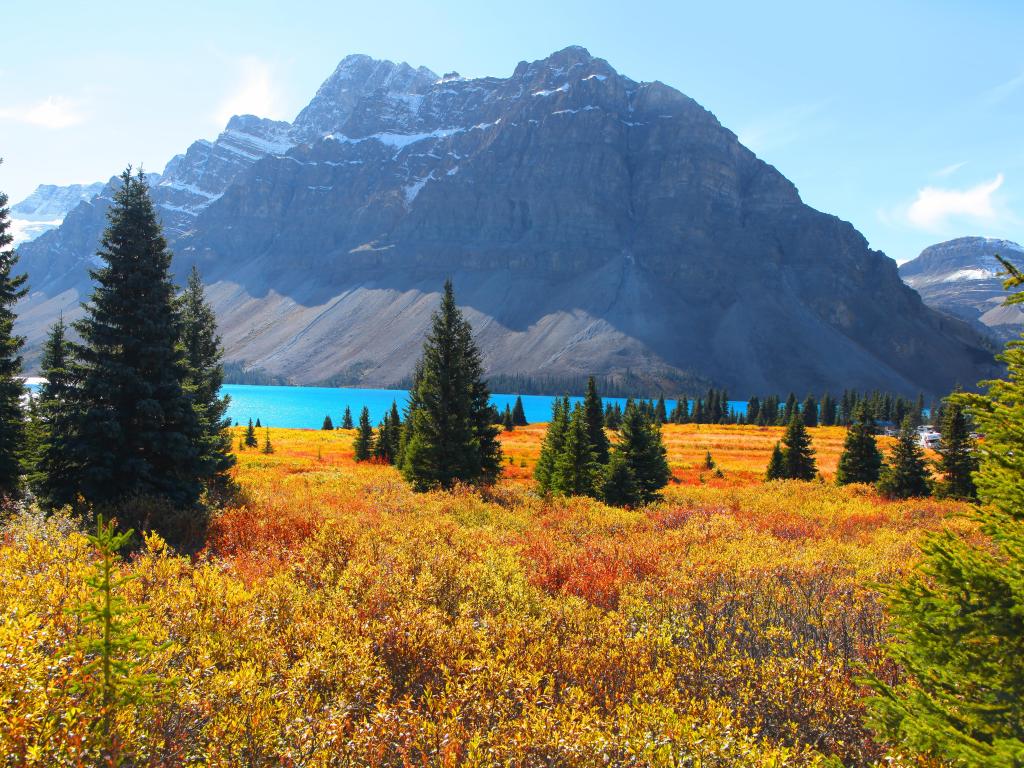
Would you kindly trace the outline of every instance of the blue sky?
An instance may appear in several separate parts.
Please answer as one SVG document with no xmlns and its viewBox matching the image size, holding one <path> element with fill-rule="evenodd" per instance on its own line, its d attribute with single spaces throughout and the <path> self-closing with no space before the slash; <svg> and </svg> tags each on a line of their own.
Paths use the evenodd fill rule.
<svg viewBox="0 0 1024 768">
<path fill-rule="evenodd" d="M 18 3 L 1 10 L 3 50 L 0 69 L 0 185 L 16 202 L 40 183 L 86 182 L 107 178 L 129 163 L 157 170 L 198 137 L 213 138 L 233 111 L 291 120 L 344 55 L 357 52 L 470 76 L 509 76 L 519 60 L 534 60 L 573 43 L 583 45 L 632 79 L 665 81 L 703 104 L 752 149 L 794 181 L 808 204 L 852 222 L 872 244 L 900 262 L 914 256 L 926 245 L 955 236 L 977 234 L 1024 239 L 1024 3 L 1008 0 L 828 3 L 814 2 L 517 2 L 351 3 L 180 0 L 174 3 L 59 0 L 48 3 Z"/>
</svg>

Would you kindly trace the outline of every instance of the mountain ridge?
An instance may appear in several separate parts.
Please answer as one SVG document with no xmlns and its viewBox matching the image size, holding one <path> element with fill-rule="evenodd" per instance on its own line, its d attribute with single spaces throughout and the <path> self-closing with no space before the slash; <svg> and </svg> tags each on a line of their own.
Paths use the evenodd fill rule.
<svg viewBox="0 0 1024 768">
<path fill-rule="evenodd" d="M 965 325 L 927 309 L 899 279 L 894 261 L 873 250 L 849 223 L 806 207 L 792 183 L 746 148 L 710 112 L 667 84 L 635 82 L 575 45 L 534 62 L 520 62 L 510 77 L 463 78 L 357 55 L 344 58 L 292 124 L 237 116 L 214 142 L 197 142 L 170 163 L 152 192 L 176 254 L 177 270 L 200 265 L 223 333 L 228 362 L 306 383 L 338 380 L 381 387 L 407 380 L 443 280 L 452 276 L 458 296 L 478 332 L 489 374 L 641 376 L 651 388 L 671 391 L 713 383 L 739 393 L 853 388 L 938 392 L 991 371 L 991 349 Z M 25 305 L 24 329 L 37 345 L 47 317 L 88 295 L 79 267 L 89 259 L 88 240 L 102 231 L 102 205 L 93 205 L 22 250 L 24 263 L 46 267 Z"/>
</svg>

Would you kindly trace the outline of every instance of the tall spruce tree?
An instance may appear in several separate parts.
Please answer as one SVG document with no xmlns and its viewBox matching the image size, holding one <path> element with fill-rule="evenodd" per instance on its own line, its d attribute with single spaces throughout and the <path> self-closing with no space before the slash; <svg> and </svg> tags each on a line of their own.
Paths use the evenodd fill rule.
<svg viewBox="0 0 1024 768">
<path fill-rule="evenodd" d="M 361 411 L 359 419 L 357 433 L 353 444 L 355 461 L 360 462 L 369 460 L 373 454 L 374 440 L 374 435 L 370 420 L 369 409 L 365 405 Z"/>
<path fill-rule="evenodd" d="M 782 440 L 785 475 L 786 479 L 813 480 L 817 473 L 816 464 L 810 438 L 807 432 L 802 416 L 799 411 L 794 410 L 789 424 Z"/>
<path fill-rule="evenodd" d="M 854 422 L 848 429 L 842 454 L 839 459 L 836 477 L 837 484 L 863 483 L 872 484 L 879 480 L 883 459 L 875 438 L 875 423 L 864 403 L 857 407 L 854 417 Z"/>
<path fill-rule="evenodd" d="M 944 477 L 940 485 L 941 495 L 952 498 L 968 500 L 977 498 L 975 485 L 972 475 L 978 469 L 977 443 L 971 436 L 968 420 L 961 400 L 955 396 L 946 402 L 943 411 L 943 419 L 940 430 L 941 438 L 938 450 L 940 457 L 938 468 Z"/>
<path fill-rule="evenodd" d="M 43 348 L 40 364 L 40 373 L 45 380 L 39 391 L 38 408 L 41 425 L 41 445 L 38 452 L 37 467 L 30 474 L 31 487 L 42 507 L 52 509 L 72 504 L 77 493 L 76 472 L 73 460 L 73 447 L 75 423 L 75 412 L 73 400 L 72 359 L 73 351 L 66 335 L 67 327 L 61 315 L 52 327 Z"/>
<path fill-rule="evenodd" d="M 602 401 L 597 391 L 594 377 L 590 376 L 588 380 L 583 406 L 588 436 L 597 462 L 604 465 L 608 462 L 610 450 L 610 442 L 605 431 Z"/>
<path fill-rule="evenodd" d="M 918 441 L 913 414 L 908 414 L 903 420 L 897 442 L 893 449 L 888 466 L 884 468 L 878 487 L 880 492 L 889 498 L 900 499 L 929 496 L 931 492 L 928 467 L 923 450 Z"/>
<path fill-rule="evenodd" d="M 255 430 L 252 418 L 250 416 L 244 437 L 244 445 L 248 447 L 255 447 L 258 445 L 258 441 Z"/>
<path fill-rule="evenodd" d="M 325 431 L 333 431 L 334 427 L 333 422 L 329 414 L 325 416 L 321 429 Z"/>
<path fill-rule="evenodd" d="M 456 305 L 452 285 L 449 279 L 445 284 L 440 308 L 433 317 L 431 331 L 424 345 L 421 363 L 417 367 L 410 398 L 406 422 L 407 436 L 403 456 L 402 473 L 417 491 L 436 487 L 450 488 L 457 482 L 492 484 L 502 470 L 502 452 L 492 414 L 480 353 L 474 341 L 471 327 Z"/>
<path fill-rule="evenodd" d="M 229 473 L 236 460 L 231 451 L 230 421 L 227 416 L 230 398 L 220 392 L 224 382 L 223 351 L 220 338 L 217 332 L 216 316 L 207 302 L 198 268 L 193 266 L 180 302 L 182 328 L 181 337 L 185 355 L 186 375 L 184 383 L 186 393 L 190 395 L 199 424 L 197 445 L 200 476 L 208 492 L 223 494 L 232 490 L 233 485 Z"/>
<path fill-rule="evenodd" d="M 636 503 L 641 504 L 652 502 L 660 498 L 658 491 L 666 485 L 671 477 L 665 446 L 662 441 L 661 426 L 648 416 L 637 405 L 626 409 L 620 429 L 619 439 L 613 449 L 613 453 L 620 455 L 629 469 L 636 487 Z"/>
<path fill-rule="evenodd" d="M 529 423 L 526 418 L 523 404 L 521 396 L 517 396 L 512 411 L 512 422 L 514 426 L 527 426 Z"/>
<path fill-rule="evenodd" d="M 352 415 L 350 407 L 346 406 L 344 411 L 341 429 L 350 430 L 354 428 L 354 424 Z"/>
<path fill-rule="evenodd" d="M 82 341 L 77 349 L 74 369 L 76 422 L 72 444 L 78 490 L 88 503 L 114 506 L 134 496 L 161 499 L 180 509 L 192 508 L 198 499 L 207 470 L 199 448 L 203 431 L 186 389 L 189 373 L 181 341 L 182 321 L 170 273 L 171 257 L 154 209 L 144 175 L 125 172 L 107 215 L 109 221 L 98 255 L 105 265 L 90 273 L 96 285 L 83 319 L 74 325 Z M 120 524 L 140 530 L 155 529 L 172 539 L 193 535 L 204 520 L 199 510 L 191 520 L 176 516 L 174 522 L 157 512 L 154 520 L 147 511 L 163 507 L 132 503 L 119 511 Z"/>
<path fill-rule="evenodd" d="M 805 400 L 801 409 L 804 420 L 805 426 L 812 428 L 817 427 L 819 419 L 818 405 L 815 399 L 812 395 L 808 395 Z"/>
<path fill-rule="evenodd" d="M 11 247 L 13 238 L 9 231 L 10 223 L 8 217 L 7 194 L 0 192 L 0 497 L 12 497 L 20 494 L 21 454 L 25 446 L 25 423 L 21 403 L 24 387 L 20 378 L 22 358 L 20 353 L 25 340 L 13 332 L 15 318 L 14 307 L 18 300 L 27 293 L 26 276 L 13 274 L 19 257 Z"/>
<path fill-rule="evenodd" d="M 590 439 L 587 415 L 584 407 L 576 404 L 569 418 L 561 449 L 555 458 L 550 483 L 551 491 L 565 495 L 573 495 L 596 496 L 599 478 L 600 466 Z"/>
<path fill-rule="evenodd" d="M 569 424 L 570 410 L 568 397 L 554 399 L 552 406 L 552 416 L 547 428 L 537 463 L 535 467 L 534 475 L 540 493 L 547 493 L 553 490 L 552 481 L 556 462 L 563 449 Z"/>
<path fill-rule="evenodd" d="M 986 394 L 953 396 L 953 404 L 967 407 L 984 436 L 976 480 L 981 505 L 976 512 L 986 542 L 947 533 L 930 537 L 925 543 L 923 563 L 909 580 L 893 589 L 889 596 L 893 640 L 888 653 L 905 674 L 894 687 L 875 679 L 876 698 L 870 704 L 876 726 L 891 742 L 966 768 L 1015 768 L 1024 762 L 1024 491 L 1024 340 L 1010 342 L 1000 359 L 1007 364 L 1007 379 L 984 382 Z M 1007 288 L 1024 284 L 1024 276 L 1008 265 Z M 1018 292 L 1009 301 L 1022 302 Z"/>
</svg>

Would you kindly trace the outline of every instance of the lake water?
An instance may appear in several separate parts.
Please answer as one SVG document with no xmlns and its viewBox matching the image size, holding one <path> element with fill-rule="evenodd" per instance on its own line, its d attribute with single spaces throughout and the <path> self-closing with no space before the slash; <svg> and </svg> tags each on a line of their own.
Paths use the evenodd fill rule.
<svg viewBox="0 0 1024 768">
<path fill-rule="evenodd" d="M 349 407 L 356 421 L 363 406 L 369 407 L 372 424 L 376 425 L 395 401 L 402 410 L 407 403 L 407 391 L 401 390 L 246 385 L 231 384 L 224 386 L 223 392 L 231 397 L 228 415 L 232 421 L 244 425 L 251 419 L 259 419 L 264 426 L 287 428 L 320 428 L 325 415 L 330 415 L 335 426 L 340 426 L 345 408 Z M 522 395 L 525 416 L 529 422 L 547 422 L 550 417 L 554 396 Z M 494 394 L 490 400 L 502 412 L 507 405 L 512 406 L 516 398 L 515 394 Z M 730 408 L 736 412 L 746 413 L 746 401 L 730 401 Z M 615 402 L 625 406 L 625 398 L 604 398 L 604 403 Z M 671 411 L 675 404 L 675 400 L 666 400 L 666 408 Z M 582 402 L 583 397 L 572 397 L 571 402 Z"/>
</svg>

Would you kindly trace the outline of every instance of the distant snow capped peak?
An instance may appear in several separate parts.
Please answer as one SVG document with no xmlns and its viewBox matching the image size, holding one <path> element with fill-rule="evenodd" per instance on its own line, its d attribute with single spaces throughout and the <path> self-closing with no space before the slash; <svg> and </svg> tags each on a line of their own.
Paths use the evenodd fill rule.
<svg viewBox="0 0 1024 768">
<path fill-rule="evenodd" d="M 41 184 L 28 197 L 10 208 L 12 231 L 15 246 L 27 242 L 60 225 L 67 213 L 81 202 L 92 199 L 103 189 L 103 181 L 90 184 L 79 184 L 63 185 Z"/>
</svg>

